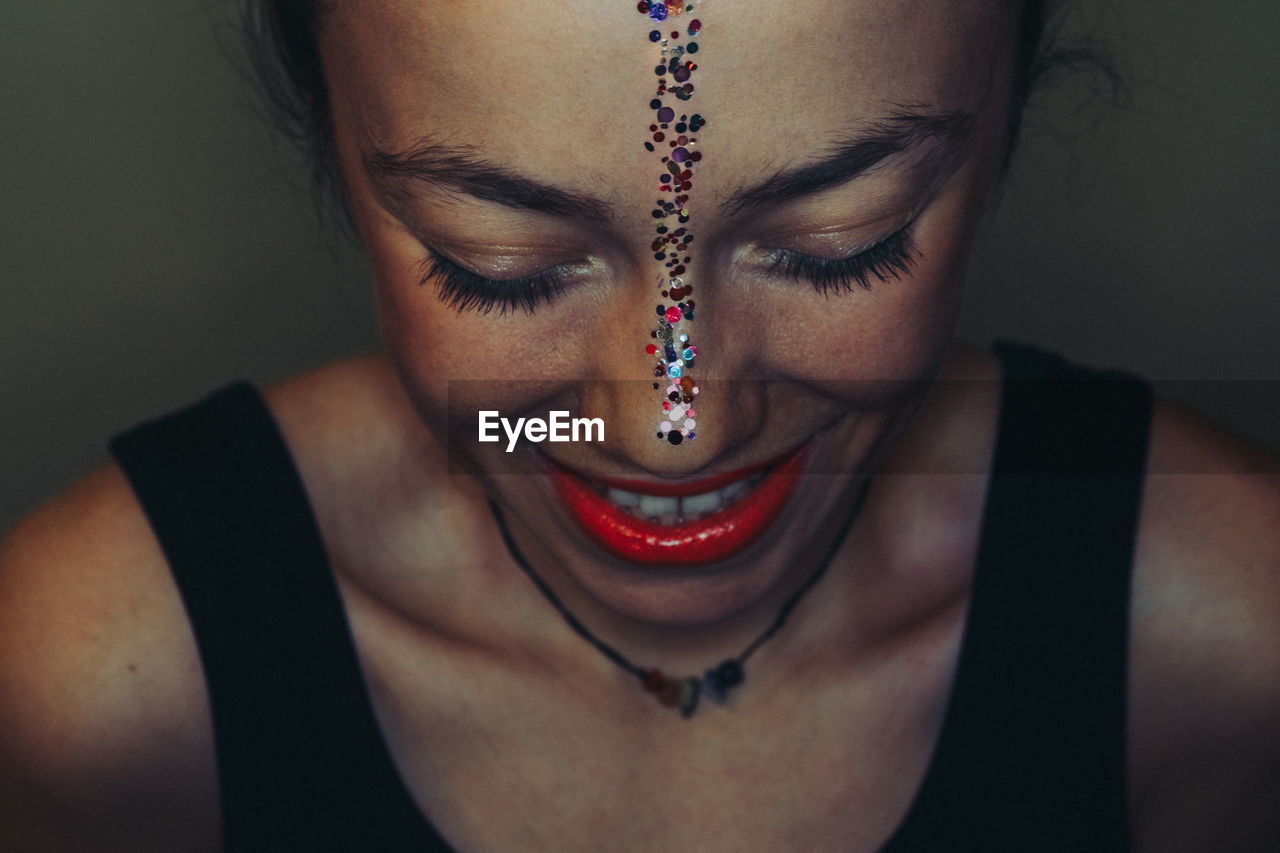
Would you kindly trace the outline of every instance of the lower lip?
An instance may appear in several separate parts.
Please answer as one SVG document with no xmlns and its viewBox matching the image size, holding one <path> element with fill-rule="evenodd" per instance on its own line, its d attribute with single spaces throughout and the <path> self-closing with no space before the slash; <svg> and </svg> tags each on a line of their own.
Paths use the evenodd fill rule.
<svg viewBox="0 0 1280 853">
<path fill-rule="evenodd" d="M 628 562 L 674 566 L 696 566 L 721 561 L 741 552 L 761 536 L 776 519 L 794 492 L 807 459 L 806 449 L 802 448 L 777 464 L 753 489 L 732 505 L 703 519 L 670 526 L 658 524 L 633 516 L 599 494 L 584 480 L 557 467 L 551 469 L 552 481 L 562 501 L 577 524 L 589 538 L 607 552 Z"/>
</svg>

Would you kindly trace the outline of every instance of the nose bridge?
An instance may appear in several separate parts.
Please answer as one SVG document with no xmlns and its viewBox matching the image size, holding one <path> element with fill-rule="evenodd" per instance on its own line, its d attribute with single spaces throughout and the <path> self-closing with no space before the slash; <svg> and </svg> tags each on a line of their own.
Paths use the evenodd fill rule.
<svg viewBox="0 0 1280 853">
<path fill-rule="evenodd" d="M 596 316 L 595 332 L 591 336 L 592 380 L 583 391 L 584 409 L 606 421 L 610 447 L 624 459 L 662 475 L 695 472 L 736 446 L 761 427 L 764 409 L 764 382 L 751 380 L 751 347 L 755 336 L 743 306 L 728 305 L 724 291 L 714 282 L 693 287 L 696 297 L 667 281 L 665 296 L 654 287 L 658 271 L 648 266 L 637 270 L 628 284 Z M 679 315 L 666 313 L 671 306 L 679 309 Z"/>
</svg>

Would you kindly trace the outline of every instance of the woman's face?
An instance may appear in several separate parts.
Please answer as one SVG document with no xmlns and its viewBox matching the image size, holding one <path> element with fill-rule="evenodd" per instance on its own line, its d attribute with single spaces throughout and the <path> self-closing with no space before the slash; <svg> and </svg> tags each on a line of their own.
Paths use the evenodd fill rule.
<svg viewBox="0 0 1280 853">
<path fill-rule="evenodd" d="M 375 273 L 386 346 L 414 403 L 432 429 L 447 431 L 450 451 L 469 460 L 512 513 L 541 532 L 539 548 L 595 601 L 635 619 L 671 624 L 708 622 L 742 612 L 779 585 L 838 511 L 839 497 L 903 433 L 949 343 L 972 234 L 1001 159 L 1011 65 L 1014 4 L 949 0 L 819 0 L 795 4 L 710 0 L 658 25 L 628 0 L 519 3 L 509 0 L 341 0 L 324 22 L 320 37 L 343 176 Z M 657 28 L 672 46 L 689 44 L 688 23 L 700 19 L 694 95 L 678 107 L 706 118 L 695 139 L 700 158 L 690 191 L 686 282 L 692 286 L 697 318 L 681 327 L 697 346 L 696 440 L 676 446 L 655 436 L 669 381 L 655 379 L 651 345 L 664 270 L 653 249 L 660 152 L 646 151 L 661 44 L 648 37 Z M 547 458 L 579 474 L 596 500 L 609 500 L 601 478 L 684 483 L 773 461 L 801 447 L 798 465 L 833 476 L 804 479 L 730 548 L 690 553 L 691 541 L 629 552 L 578 516 L 594 512 L 558 495 L 543 463 Z M 524 443 L 516 453 L 477 441 L 480 410 L 495 410 L 511 422 L 559 410 L 604 421 L 604 443 Z M 895 274 L 875 258 L 897 258 L 906 271 Z"/>
</svg>

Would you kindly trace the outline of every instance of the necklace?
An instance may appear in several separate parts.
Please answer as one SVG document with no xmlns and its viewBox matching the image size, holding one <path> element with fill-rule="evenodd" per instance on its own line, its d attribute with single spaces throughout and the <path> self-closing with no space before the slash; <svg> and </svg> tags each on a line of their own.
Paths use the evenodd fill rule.
<svg viewBox="0 0 1280 853">
<path fill-rule="evenodd" d="M 594 634 L 567 608 L 556 594 L 534 570 L 514 542 L 501 511 L 494 499 L 489 499 L 489 505 L 507 549 L 513 559 L 540 592 L 562 617 L 571 629 L 608 659 L 640 681 L 643 688 L 665 706 L 678 709 L 684 718 L 691 718 L 704 694 L 717 702 L 724 702 L 732 688 L 739 686 L 745 679 L 744 663 L 756 650 L 779 631 L 798 602 L 824 575 L 865 502 L 871 481 L 869 476 L 861 486 L 853 507 L 817 568 L 784 603 L 772 623 L 739 654 L 706 671 L 703 676 L 669 677 L 657 668 L 645 668 L 634 663 Z"/>
</svg>

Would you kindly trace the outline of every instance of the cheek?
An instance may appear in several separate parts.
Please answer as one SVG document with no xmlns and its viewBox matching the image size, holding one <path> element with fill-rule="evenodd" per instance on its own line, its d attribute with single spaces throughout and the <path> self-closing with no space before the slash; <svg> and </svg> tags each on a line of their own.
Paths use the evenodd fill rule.
<svg viewBox="0 0 1280 853">
<path fill-rule="evenodd" d="M 842 294 L 822 296 L 805 282 L 794 283 L 792 293 L 771 312 L 770 333 L 764 342 L 771 372 L 809 382 L 819 381 L 916 380 L 929 375 L 949 346 L 958 312 L 964 272 L 964 248 L 931 238 L 927 228 L 919 228 L 915 244 L 921 255 L 908 276 L 883 282 L 873 279 L 870 290 L 856 288 Z"/>
<path fill-rule="evenodd" d="M 564 394 L 565 365 L 577 356 L 567 350 L 575 338 L 552 306 L 529 315 L 516 309 L 501 315 L 496 307 L 488 316 L 474 311 L 459 312 L 440 300 L 433 282 L 421 283 L 422 247 L 413 239 L 389 229 L 380 233 L 364 235 L 376 285 L 377 303 L 384 345 L 417 409 L 433 424 L 449 423 L 474 435 L 478 410 L 494 409 L 506 413 L 518 413 Z"/>
</svg>

